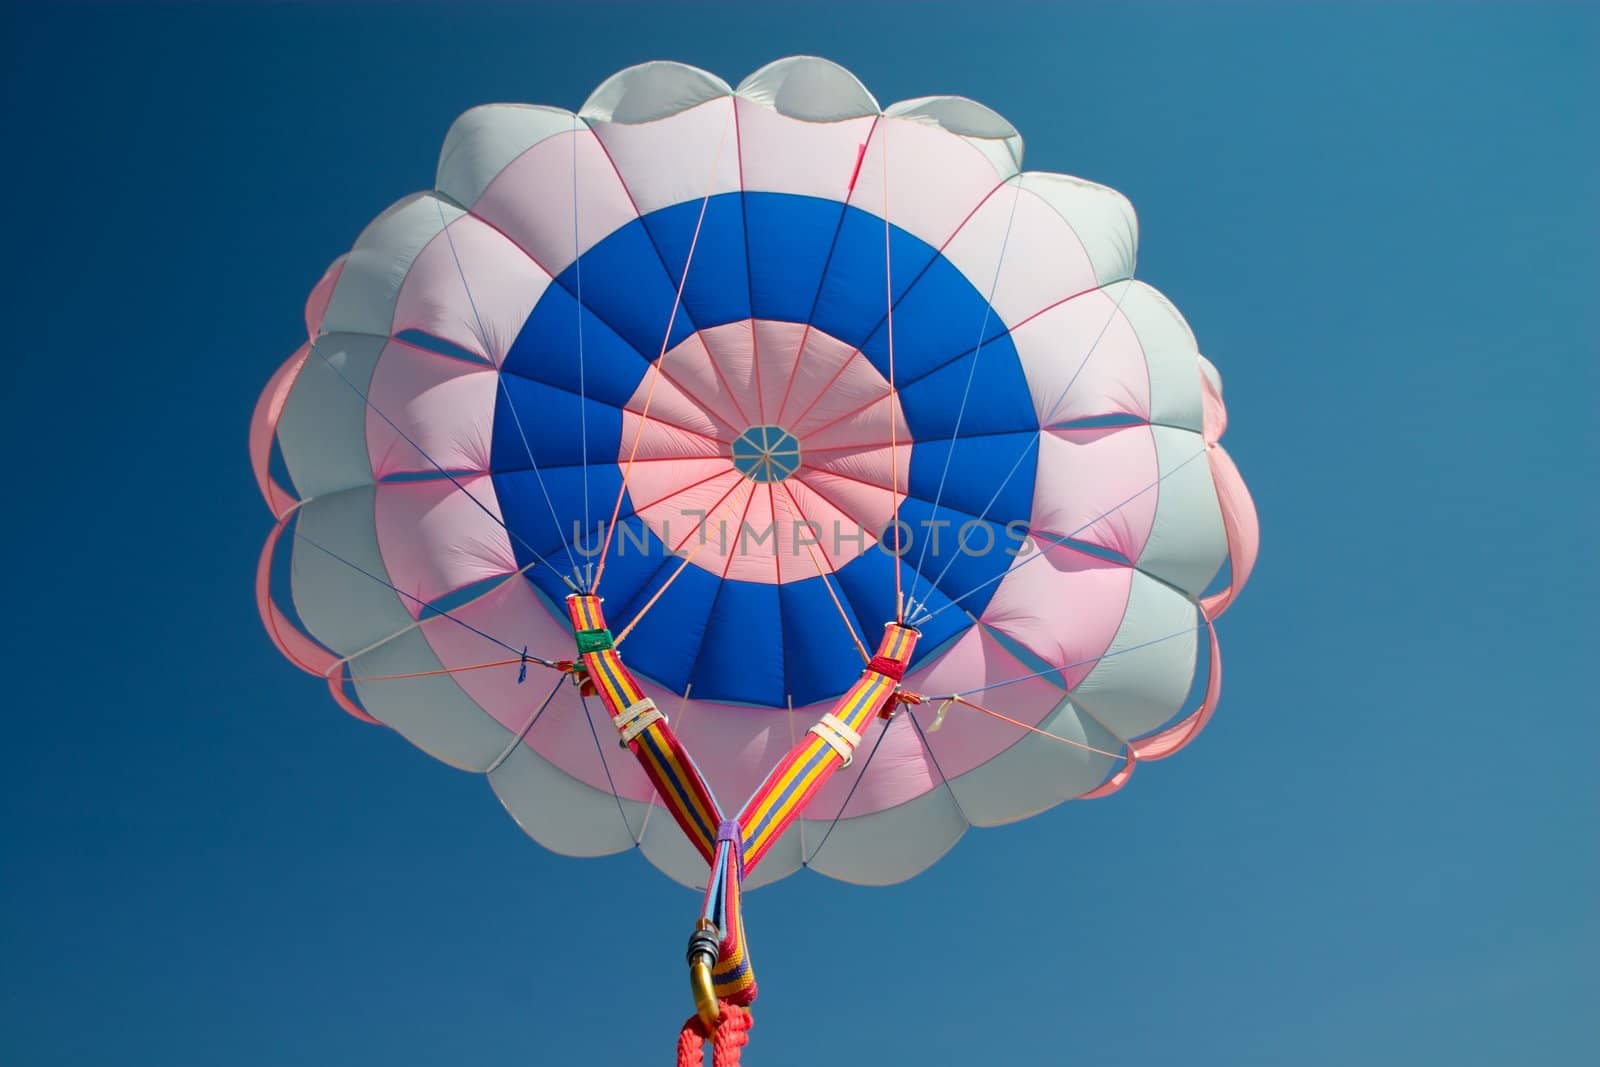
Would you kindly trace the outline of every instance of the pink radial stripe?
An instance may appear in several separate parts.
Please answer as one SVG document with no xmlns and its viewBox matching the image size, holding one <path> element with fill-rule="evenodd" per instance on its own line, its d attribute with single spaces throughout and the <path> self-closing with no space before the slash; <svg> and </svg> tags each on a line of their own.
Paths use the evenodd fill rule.
<svg viewBox="0 0 1600 1067">
<path fill-rule="evenodd" d="M 806 540 L 815 538 L 825 550 L 824 574 L 844 565 L 870 546 L 871 536 L 859 537 L 861 529 L 880 530 L 890 521 L 897 499 L 889 487 L 908 484 L 912 446 L 905 417 L 884 379 L 859 351 L 817 330 L 807 333 L 800 324 L 745 320 L 708 329 L 688 338 L 665 356 L 675 378 L 657 380 L 648 418 L 640 418 L 651 384 L 647 375 L 626 405 L 618 460 L 638 514 L 662 541 L 672 545 L 685 538 L 705 512 L 743 478 L 730 461 L 732 444 L 751 425 L 749 413 L 781 408 L 782 392 L 793 378 L 795 395 L 806 397 L 825 391 L 851 397 L 878 393 L 882 398 L 850 420 L 819 427 L 813 437 L 792 426 L 803 460 L 815 449 L 816 465 L 808 463 L 783 483 L 796 491 L 792 507 L 764 492 L 738 500 L 749 516 L 722 514 L 707 517 L 703 545 L 696 536 L 695 566 L 735 580 L 769 583 L 812 576 L 817 566 Z M 900 436 L 897 449 L 882 443 L 892 418 Z M 754 345 L 766 344 L 762 357 L 769 373 L 757 376 Z M 796 364 L 796 355 L 817 360 L 815 368 Z M 639 448 L 631 470 L 627 458 L 636 438 Z M 641 462 L 681 458 L 682 464 Z M 799 523 L 816 523 L 814 535 Z M 853 443 L 858 437 L 870 442 L 864 448 Z"/>
<path fill-rule="evenodd" d="M 806 323 L 791 346 L 784 341 L 795 332 L 789 329 L 778 331 L 766 348 L 770 359 L 783 364 L 783 370 L 771 376 L 781 380 L 781 388 L 770 388 L 768 408 L 776 425 L 787 425 L 787 420 L 800 424 L 798 416 L 817 402 L 852 365 L 855 349 Z M 773 326 L 788 327 L 792 324 L 782 323 Z"/>
<path fill-rule="evenodd" d="M 623 440 L 631 445 L 635 434 L 640 434 L 637 457 L 669 454 L 680 445 L 667 446 L 667 442 L 679 442 L 684 449 L 697 448 L 688 441 L 689 437 L 697 438 L 715 454 L 725 454 L 729 443 L 742 431 L 742 420 L 730 407 L 721 415 L 715 413 L 720 407 L 714 399 L 708 407 L 699 401 L 692 364 L 697 350 L 680 345 L 676 351 L 681 355 L 680 368 L 689 371 L 689 387 L 697 392 L 685 392 L 685 386 L 676 380 L 677 373 L 659 375 L 647 414 L 642 410 L 651 385 L 647 382 L 623 410 Z"/>
<path fill-rule="evenodd" d="M 723 576 L 725 580 L 776 584 L 781 580 L 776 557 L 773 551 L 777 536 L 774 511 L 771 501 L 770 485 L 754 485 L 745 509 L 743 523 L 738 532 L 739 542 L 728 555 Z"/>
<path fill-rule="evenodd" d="M 670 551 L 694 550 L 693 563 L 720 576 L 723 566 L 738 547 L 738 524 L 744 508 L 744 492 L 740 492 L 729 505 L 735 491 L 750 484 L 727 461 L 697 461 L 689 470 L 673 471 L 674 464 L 635 465 L 629 487 L 636 485 L 640 496 L 652 502 L 639 506 L 635 512 Z M 674 482 L 683 482 L 681 488 L 672 488 Z"/>
<path fill-rule="evenodd" d="M 796 475 L 803 479 L 824 475 L 842 479 L 875 489 L 884 494 L 896 489 L 903 500 L 910 465 L 902 454 L 908 442 L 902 441 L 896 445 L 878 444 L 856 447 L 840 447 L 806 452 L 804 465 Z"/>
<path fill-rule="evenodd" d="M 659 405 L 653 403 L 648 418 L 627 409 L 622 414 L 623 440 L 631 442 L 637 436 L 638 448 L 632 460 L 634 464 L 673 460 L 728 459 L 727 434 L 719 432 L 701 432 L 685 428 L 671 419 L 674 413 L 668 412 L 669 418 L 657 418 Z M 664 382 L 657 392 L 657 400 L 667 390 Z M 687 412 L 681 421 L 692 421 L 693 412 Z"/>
<path fill-rule="evenodd" d="M 517 570 L 517 564 L 508 533 L 499 518 L 500 511 L 492 479 L 487 474 L 459 478 L 460 486 L 444 478 L 379 484 L 375 496 L 375 526 L 381 553 L 392 584 L 416 601 L 401 597 L 414 619 L 421 613 L 421 602 L 431 602 L 452 591 Z"/>
<path fill-rule="evenodd" d="M 871 533 L 876 534 L 888 526 L 906 496 L 904 489 L 892 494 L 885 480 L 866 480 L 842 473 L 804 466 L 790 482 L 798 481 L 806 489 L 827 501 Z"/>
<path fill-rule="evenodd" d="M 780 493 L 781 485 L 768 484 L 765 488 L 767 499 L 767 506 L 773 517 L 773 527 L 775 534 L 773 542 L 773 557 L 776 585 L 814 573 L 814 567 L 802 573 L 793 569 L 800 563 L 802 556 L 794 551 L 796 539 L 803 539 L 806 535 L 798 524 L 801 520 L 790 499 Z M 787 558 L 791 570 L 786 574 L 784 565 Z M 786 544 L 788 548 L 787 553 L 782 550 Z"/>
<path fill-rule="evenodd" d="M 416 329 L 443 339 L 498 366 L 503 363 L 520 330 L 552 279 L 543 269 L 506 236 L 478 218 L 468 214 L 457 219 L 432 239 L 417 257 L 402 284 L 396 302 L 392 333 Z"/>
<path fill-rule="evenodd" d="M 1143 348 L 1130 322 L 1120 310 L 1115 295 L 1097 289 L 1056 304 L 1013 327 L 1010 336 L 1018 354 L 1041 425 L 1058 426 L 1075 420 L 1123 414 L 1149 420 L 1151 411 L 1149 374 Z"/>
<path fill-rule="evenodd" d="M 786 514 L 793 510 L 800 525 L 785 518 L 781 527 L 784 560 L 794 560 L 793 566 L 785 564 L 785 572 L 792 580 L 802 580 L 817 574 L 819 565 L 823 574 L 834 573 L 872 547 L 877 532 L 887 523 L 892 507 L 886 492 L 879 490 L 880 499 L 869 503 L 871 510 L 858 518 L 808 486 L 803 470 L 781 484 Z"/>
<path fill-rule="evenodd" d="M 676 475 L 663 483 L 672 486 L 655 499 L 642 499 L 636 502 L 636 509 L 640 510 L 653 507 L 672 497 L 704 482 L 708 482 L 718 479 L 727 479 L 730 474 L 737 476 L 723 460 L 715 463 L 708 463 L 704 469 L 709 472 L 703 477 L 683 484 Z M 642 463 L 659 463 L 672 464 L 681 463 L 681 460 L 647 460 Z M 670 543 L 675 544 L 682 539 L 675 537 Z"/>
<path fill-rule="evenodd" d="M 649 418 L 656 418 L 655 407 L 669 384 L 674 388 L 667 394 L 668 420 L 730 442 L 749 426 L 755 409 L 748 385 L 737 385 L 738 380 L 747 383 L 751 377 L 748 367 L 741 369 L 737 361 L 742 350 L 744 362 L 749 363 L 748 323 L 732 323 L 690 335 L 662 356 L 655 398 L 650 401 Z M 650 378 L 659 372 L 647 371 L 625 409 L 642 413 L 650 388 Z M 721 358 L 709 348 L 708 335 L 723 339 L 719 347 Z M 743 401 L 752 401 L 747 409 Z"/>
<path fill-rule="evenodd" d="M 803 580 L 821 574 L 831 574 L 833 570 L 833 531 L 850 520 L 824 503 L 812 515 L 803 510 L 794 490 L 804 488 L 791 479 L 768 486 L 774 518 L 774 552 L 779 582 Z"/>
<path fill-rule="evenodd" d="M 385 345 L 372 375 L 365 415 L 367 446 L 375 477 L 381 478 L 407 473 L 436 473 L 439 468 L 453 472 L 488 472 L 490 462 L 498 373 L 486 366 L 435 354 L 394 340 Z"/>
<path fill-rule="evenodd" d="M 1044 431 L 1040 434 L 1031 528 L 1036 537 L 1067 537 L 1111 550 L 1129 561 L 1140 559 L 1153 526 L 1159 494 L 1140 490 L 1157 482 L 1160 476 L 1154 437 L 1149 427 L 1141 426 Z"/>
<path fill-rule="evenodd" d="M 910 441 L 909 429 L 901 408 L 898 396 L 890 391 L 887 383 L 862 407 L 846 397 L 859 385 L 835 384 L 841 396 L 831 397 L 818 404 L 794 432 L 812 442 L 818 450 L 849 448 L 868 448 Z M 819 422 L 819 413 L 849 404 L 851 408 L 846 414 Z"/>
<path fill-rule="evenodd" d="M 1092 670 L 1096 662 L 1107 650 L 1121 625 L 1129 600 L 1133 570 L 1063 546 L 1044 546 L 1034 539 L 1032 553 L 1019 555 L 997 587 L 980 621 L 1019 644 L 1049 665 L 1077 664 L 1063 669 L 1064 687 L 1072 689 Z"/>
<path fill-rule="evenodd" d="M 790 568 L 787 579 L 794 580 L 814 572 L 814 567 L 804 572 L 797 572 L 794 568 L 801 562 L 802 556 L 795 553 L 796 541 L 804 539 L 806 535 L 799 525 L 801 518 L 793 504 L 792 499 L 781 493 L 781 483 L 764 485 L 767 502 L 767 510 L 771 514 L 774 533 L 773 548 L 774 582 L 781 585 L 786 579 L 784 563 L 787 558 Z"/>
<path fill-rule="evenodd" d="M 691 545 L 709 534 L 696 531 L 703 514 L 717 508 L 719 500 L 742 479 L 727 458 L 687 459 L 670 462 L 636 462 L 629 477 L 629 490 L 634 502 L 635 512 L 665 545 L 674 549 L 688 537 Z M 705 515 L 707 530 L 716 531 L 718 523 L 727 519 L 725 514 Z M 695 558 L 716 552 L 715 546 L 707 545 Z"/>
<path fill-rule="evenodd" d="M 722 367 L 727 381 L 740 387 L 738 403 L 741 410 L 773 425 L 785 425 L 779 417 L 788 392 L 791 403 L 799 396 L 809 400 L 843 375 L 860 375 L 853 347 L 803 324 L 762 320 L 748 320 L 705 330 L 703 335 L 712 355 Z M 759 376 L 753 365 L 758 352 L 761 366 Z"/>
<path fill-rule="evenodd" d="M 717 530 L 717 543 L 721 548 L 723 567 L 720 577 L 725 581 L 731 576 L 735 567 L 743 564 L 741 580 L 775 582 L 775 573 L 756 539 L 759 527 L 750 525 L 752 506 L 762 494 L 760 485 L 742 478 L 739 487 L 742 502 L 738 509 L 737 521 L 728 526 L 723 526 L 715 514 L 707 524 L 707 532 L 715 523 Z"/>
</svg>

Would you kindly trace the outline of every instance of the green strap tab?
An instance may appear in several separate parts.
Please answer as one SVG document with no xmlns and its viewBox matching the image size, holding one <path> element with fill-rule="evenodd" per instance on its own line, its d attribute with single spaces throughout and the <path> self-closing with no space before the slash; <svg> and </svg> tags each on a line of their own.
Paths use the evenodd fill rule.
<svg viewBox="0 0 1600 1067">
<path fill-rule="evenodd" d="M 607 628 L 576 630 L 577 649 L 580 656 L 590 653 L 609 650 L 614 647 L 612 634 Z"/>
</svg>

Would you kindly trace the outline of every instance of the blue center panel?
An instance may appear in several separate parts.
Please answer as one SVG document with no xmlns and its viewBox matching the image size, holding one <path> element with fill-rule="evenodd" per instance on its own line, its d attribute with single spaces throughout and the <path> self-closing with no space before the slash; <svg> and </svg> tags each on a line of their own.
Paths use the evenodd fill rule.
<svg viewBox="0 0 1600 1067">
<path fill-rule="evenodd" d="M 569 572 L 597 551 L 620 484 L 621 408 L 642 384 L 666 337 L 668 350 L 695 331 L 751 318 L 807 323 L 858 349 L 889 379 L 883 220 L 835 201 L 773 193 L 729 193 L 710 198 L 676 317 L 672 305 L 702 206 L 698 200 L 660 210 L 617 229 L 554 280 L 528 317 L 507 357 L 495 415 L 490 469 L 519 563 L 558 613 L 568 589 L 534 554 Z M 925 628 L 913 667 L 953 640 L 982 613 L 1027 529 L 1035 475 L 1037 423 L 1026 381 L 1004 324 L 979 292 L 929 244 L 891 226 L 888 267 L 896 302 L 893 319 L 895 385 L 915 443 L 901 516 L 902 586 L 931 610 L 960 599 Z M 695 697 L 776 707 L 828 699 L 844 691 L 860 672 L 859 659 L 810 556 L 804 551 L 776 562 L 781 584 L 725 581 L 691 563 L 639 624 L 624 649 L 629 667 L 678 692 L 692 684 Z M 635 502 L 625 497 L 600 591 L 613 627 L 625 625 L 676 570 L 679 562 L 633 512 Z M 894 558 L 871 548 L 840 569 L 833 579 L 856 630 L 871 647 L 894 614 Z M 804 471 L 804 444 L 779 426 L 750 426 L 729 457 L 762 494 L 784 494 L 783 480 Z M 740 536 L 736 522 L 712 519 L 704 536 Z M 752 527 L 750 545 L 774 544 Z"/>
<path fill-rule="evenodd" d="M 764 425 L 748 428 L 731 444 L 731 457 L 734 467 L 742 474 L 753 481 L 766 483 L 783 481 L 796 472 L 801 464 L 801 450 L 799 442 L 791 433 L 779 426 Z"/>
</svg>

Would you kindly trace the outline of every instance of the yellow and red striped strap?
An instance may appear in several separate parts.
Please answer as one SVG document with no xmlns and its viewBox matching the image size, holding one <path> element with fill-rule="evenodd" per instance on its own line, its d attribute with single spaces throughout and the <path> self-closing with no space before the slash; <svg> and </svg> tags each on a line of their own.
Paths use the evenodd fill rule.
<svg viewBox="0 0 1600 1067">
<path fill-rule="evenodd" d="M 712 974 L 718 998 L 741 1004 L 754 999 L 756 984 L 746 944 L 740 899 L 740 884 L 834 773 L 849 762 L 850 753 L 872 720 L 894 696 L 916 645 L 917 630 L 889 623 L 876 656 L 823 720 L 797 743 L 761 785 L 734 823 L 725 824 L 709 788 L 663 716 L 655 710 L 616 652 L 597 597 L 579 593 L 566 598 L 577 639 L 579 659 L 596 692 L 677 823 L 711 867 L 705 912 L 722 932 L 719 957 Z"/>
<path fill-rule="evenodd" d="M 663 717 L 658 717 L 623 742 L 639 761 L 672 816 L 709 865 L 716 853 L 716 834 L 720 816 L 708 786 Z M 620 728 L 640 718 L 638 705 L 647 699 L 639 685 L 623 665 L 606 627 L 598 596 L 577 594 L 567 597 L 568 612 L 578 638 L 579 658 L 596 692 Z"/>
<path fill-rule="evenodd" d="M 741 905 L 741 857 L 738 849 L 730 847 L 725 850 L 724 866 L 719 879 L 714 871 L 711 892 L 720 893 L 720 900 L 708 902 L 708 910 L 723 934 L 719 947 L 719 957 L 712 971 L 713 988 L 718 998 L 746 1005 L 754 1000 L 757 987 L 752 963 L 746 946 Z"/>
<path fill-rule="evenodd" d="M 723 932 L 719 958 L 711 977 L 718 998 L 745 1005 L 755 998 L 756 984 L 745 937 L 740 902 L 740 882 L 758 863 L 835 771 L 845 766 L 872 718 L 883 710 L 894 695 L 916 644 L 917 631 L 897 624 L 889 624 L 878 652 L 862 675 L 823 719 L 796 744 L 753 796 L 737 820 L 742 849 L 725 848 L 720 855 L 728 869 L 713 872 L 706 909 Z"/>
<path fill-rule="evenodd" d="M 847 763 L 847 757 L 840 752 L 840 731 L 812 728 L 771 773 L 738 816 L 744 844 L 744 871 L 751 872 L 832 774 Z M 877 653 L 859 678 L 832 709 L 831 716 L 857 736 L 864 734 L 869 723 L 894 695 L 915 647 L 918 632 L 910 627 L 888 623 Z"/>
</svg>

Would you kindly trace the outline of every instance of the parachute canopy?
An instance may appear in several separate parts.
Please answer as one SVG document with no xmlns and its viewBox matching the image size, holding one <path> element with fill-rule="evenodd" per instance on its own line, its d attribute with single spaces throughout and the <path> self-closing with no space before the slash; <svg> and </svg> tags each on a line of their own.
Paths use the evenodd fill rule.
<svg viewBox="0 0 1600 1067">
<path fill-rule="evenodd" d="M 707 858 L 664 816 L 660 784 L 613 741 L 635 721 L 544 667 L 571 671 L 575 592 L 601 597 L 626 667 L 719 798 L 740 804 L 855 684 L 890 623 L 916 631 L 900 690 L 907 697 L 828 740 L 848 760 L 771 844 L 749 885 L 808 866 L 851 882 L 890 883 L 923 870 L 973 825 L 996 825 L 1120 787 L 1138 761 L 1166 756 L 1192 739 L 1215 707 L 1221 671 L 1212 623 L 1247 578 L 1258 540 L 1250 497 L 1218 441 L 1225 424 L 1220 379 L 1173 305 L 1133 275 L 1138 226 L 1128 201 L 1110 188 L 1059 174 L 1021 171 L 1022 137 L 995 112 L 962 97 L 926 97 L 882 107 L 850 73 L 822 59 L 796 56 L 761 68 L 735 88 L 699 69 L 664 61 L 627 69 L 601 84 L 580 111 L 500 103 L 464 113 L 446 134 L 434 186 L 385 210 L 318 282 L 306 307 L 309 339 L 268 383 L 251 430 L 256 473 L 276 518 L 256 583 L 265 621 L 285 655 L 328 682 L 347 709 L 390 726 L 441 761 L 483 774 L 525 831 L 556 852 L 596 856 L 637 846 L 672 878 L 704 886 Z M 1186 708 L 1204 639 L 1210 666 L 1198 708 Z M 288 599 L 275 595 L 274 553 L 290 547 Z"/>
</svg>

